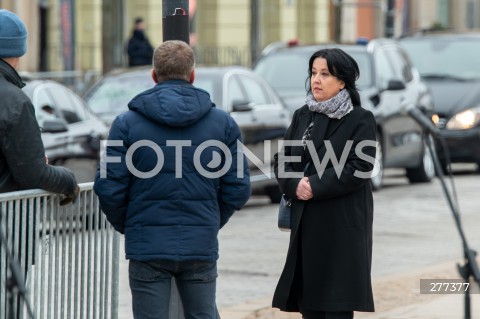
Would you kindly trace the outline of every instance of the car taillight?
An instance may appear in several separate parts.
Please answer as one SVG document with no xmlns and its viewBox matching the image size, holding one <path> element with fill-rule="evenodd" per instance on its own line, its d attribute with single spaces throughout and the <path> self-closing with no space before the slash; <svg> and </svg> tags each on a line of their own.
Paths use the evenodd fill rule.
<svg viewBox="0 0 480 319">
<path fill-rule="evenodd" d="M 298 46 L 299 44 L 299 40 L 297 39 L 292 39 L 287 42 L 287 46 L 290 47 Z"/>
</svg>

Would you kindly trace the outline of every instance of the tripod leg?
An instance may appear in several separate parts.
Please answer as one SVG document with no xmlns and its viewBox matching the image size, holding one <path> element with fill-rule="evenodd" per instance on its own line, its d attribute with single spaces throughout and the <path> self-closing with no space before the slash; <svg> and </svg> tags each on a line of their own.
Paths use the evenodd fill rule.
<svg viewBox="0 0 480 319">
<path fill-rule="evenodd" d="M 471 313 L 470 298 L 470 294 L 468 290 L 467 290 L 464 295 L 465 314 L 465 319 L 470 319 L 471 317 Z"/>
<path fill-rule="evenodd" d="M 444 193 L 453 215 L 455 223 L 459 232 L 461 239 L 466 263 L 463 267 L 458 265 L 459 272 L 465 282 L 469 282 L 470 277 L 472 276 L 476 282 L 480 284 L 480 272 L 476 263 L 476 252 L 468 248 L 468 244 L 461 225 L 460 216 L 447 188 L 446 185 L 443 172 L 439 161 L 437 155 L 434 150 L 429 139 L 427 139 L 427 145 L 432 153 L 435 166 L 437 170 L 439 180 L 443 189 Z M 464 311 L 465 319 L 471 319 L 471 310 L 470 291 L 467 289 L 464 296 Z"/>
</svg>

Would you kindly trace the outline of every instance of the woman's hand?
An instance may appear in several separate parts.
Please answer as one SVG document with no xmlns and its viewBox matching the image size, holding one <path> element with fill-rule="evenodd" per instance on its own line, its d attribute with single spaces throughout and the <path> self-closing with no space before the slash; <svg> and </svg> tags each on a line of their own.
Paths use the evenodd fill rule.
<svg viewBox="0 0 480 319">
<path fill-rule="evenodd" d="M 297 186 L 296 193 L 296 197 L 300 200 L 308 200 L 314 197 L 313 196 L 313 195 L 311 187 L 309 183 L 309 181 L 308 177 L 303 177 Z"/>
</svg>

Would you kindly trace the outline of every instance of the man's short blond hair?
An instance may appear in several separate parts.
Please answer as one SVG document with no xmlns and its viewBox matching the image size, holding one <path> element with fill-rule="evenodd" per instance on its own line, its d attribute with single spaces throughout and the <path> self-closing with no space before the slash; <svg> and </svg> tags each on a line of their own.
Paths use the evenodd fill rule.
<svg viewBox="0 0 480 319">
<path fill-rule="evenodd" d="M 158 81 L 172 80 L 173 79 L 189 81 L 191 73 L 194 69 L 195 63 L 194 53 L 193 50 L 186 42 L 177 40 L 170 40 L 163 43 L 155 49 L 153 56 L 153 65 L 154 71 L 157 77 Z"/>
</svg>

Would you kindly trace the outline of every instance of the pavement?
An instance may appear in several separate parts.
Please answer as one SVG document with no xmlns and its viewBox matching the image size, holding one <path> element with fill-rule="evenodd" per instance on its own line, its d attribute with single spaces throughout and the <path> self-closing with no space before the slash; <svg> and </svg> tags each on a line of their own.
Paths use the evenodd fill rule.
<svg viewBox="0 0 480 319">
<path fill-rule="evenodd" d="M 458 264 L 463 265 L 464 261 L 458 256 L 462 256 L 457 233 L 451 218 L 451 213 L 444 203 L 445 199 L 437 180 L 432 185 L 426 184 L 412 186 L 402 179 L 390 178 L 382 191 L 374 194 L 377 213 L 375 217 L 374 247 L 373 288 L 376 312 L 372 313 L 355 312 L 355 319 L 455 319 L 466 318 L 465 309 L 464 294 L 420 294 L 420 279 L 455 279 L 460 278 L 457 268 Z M 478 183 L 478 175 L 460 175 L 456 179 L 464 229 L 472 247 L 479 247 L 480 241 L 479 212 Z M 271 296 L 220 309 L 222 319 L 301 319 L 300 313 L 287 313 L 271 308 Z M 470 294 L 470 303 L 471 319 L 480 319 L 480 300 L 479 285 L 475 293 Z M 480 264 L 480 255 L 476 262 Z"/>
<path fill-rule="evenodd" d="M 427 267 L 420 270 L 382 278 L 373 279 L 373 286 L 376 312 L 372 313 L 355 312 L 355 319 L 455 319 L 466 318 L 464 315 L 465 311 L 464 294 L 419 294 L 419 280 L 430 278 L 445 278 L 454 279 L 459 278 L 456 271 L 457 260 L 452 262 L 432 267 Z M 297 313 L 286 313 L 270 307 L 271 298 L 265 298 L 220 310 L 221 319 L 300 319 L 301 315 Z M 480 318 L 480 296 L 478 287 L 474 293 L 470 294 L 471 314 L 472 319 Z"/>
<path fill-rule="evenodd" d="M 420 279 L 460 279 L 456 264 L 463 264 L 463 260 L 451 260 L 451 261 L 432 266 L 423 267 L 417 270 L 407 271 L 379 277 L 372 279 L 376 312 L 372 313 L 355 312 L 355 319 L 456 319 L 465 318 L 464 294 L 420 294 Z M 219 302 L 219 311 L 222 319 L 300 319 L 301 315 L 297 313 L 285 313 L 271 307 L 271 296 L 251 300 L 240 304 L 230 306 L 226 303 Z M 121 283 L 120 298 L 121 303 L 120 308 L 119 319 L 131 318 L 130 295 L 126 282 Z M 476 289 L 471 295 L 471 319 L 480 319 L 480 289 Z M 121 262 L 121 278 L 126 278 L 125 274 L 127 262 Z M 219 295 L 219 301 L 229 296 Z M 253 276 L 251 280 L 256 280 Z M 217 292 L 221 294 L 222 290 Z"/>
<path fill-rule="evenodd" d="M 364 313 L 355 313 L 354 317 L 357 319 L 456 319 L 465 318 L 464 313 L 463 296 L 459 295 L 446 295 L 429 302 L 420 303 L 396 308 L 386 312 Z M 222 319 L 300 319 L 301 315 L 297 313 L 286 313 L 278 311 L 277 309 L 265 308 L 253 309 L 259 306 L 260 302 L 242 305 L 222 311 L 220 314 Z M 480 318 L 480 300 L 477 294 L 477 298 L 472 299 L 471 302 L 473 303 L 471 317 L 473 319 Z"/>
<path fill-rule="evenodd" d="M 457 230 L 437 179 L 431 184 L 409 185 L 402 175 L 392 175 L 383 190 L 374 194 L 376 207 L 372 277 L 376 313 L 355 313 L 355 319 L 464 319 L 464 294 L 419 294 L 420 279 L 458 279 L 457 263 L 463 264 L 461 246 Z M 264 199 L 258 199 L 233 216 L 226 228 L 220 232 L 220 257 L 218 266 L 219 274 L 217 282 L 217 304 L 222 319 L 298 319 L 302 316 L 297 313 L 287 313 L 271 308 L 271 298 L 282 269 L 288 244 L 289 233 L 281 232 L 276 228 L 276 215 L 277 205 L 271 205 Z M 478 175 L 466 173 L 456 176 L 456 181 L 464 231 L 472 248 L 480 248 L 480 228 L 478 187 L 479 183 Z M 119 319 L 131 319 L 130 291 L 128 285 L 127 263 L 121 256 L 120 272 Z M 471 294 L 471 319 L 480 319 L 480 294 Z"/>
</svg>

